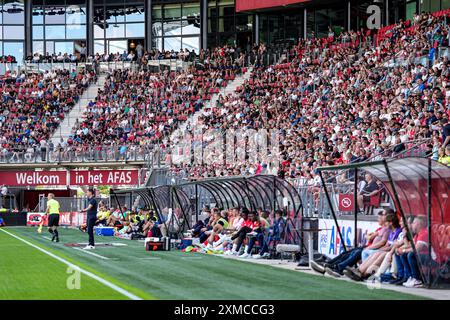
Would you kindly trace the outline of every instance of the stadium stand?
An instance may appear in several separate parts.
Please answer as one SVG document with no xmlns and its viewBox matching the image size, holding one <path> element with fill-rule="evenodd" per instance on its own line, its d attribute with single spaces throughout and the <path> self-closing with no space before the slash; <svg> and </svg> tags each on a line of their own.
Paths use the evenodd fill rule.
<svg viewBox="0 0 450 320">
<path fill-rule="evenodd" d="M 60 202 L 71 209 L 64 213 L 64 225 L 86 232 L 88 225 L 79 204 L 72 206 L 86 188 L 94 186 L 105 195 L 98 205 L 96 227 L 107 228 L 115 237 L 132 240 L 160 238 L 154 241 L 185 251 L 259 259 L 284 259 L 284 254 L 276 246 L 285 244 L 295 263 L 302 255 L 313 270 L 339 278 L 345 276 L 353 280 L 401 285 L 410 288 L 449 284 L 450 267 L 448 182 L 450 175 L 450 42 L 449 9 L 441 12 L 416 14 L 412 20 L 399 22 L 373 31 L 341 31 L 338 36 L 330 26 L 327 37 L 318 38 L 313 34 L 295 43 L 248 45 L 246 50 L 230 45 L 198 51 L 145 51 L 141 43 L 134 51 L 86 56 L 84 43 L 81 54 L 35 54 L 26 58 L 29 68 L 6 72 L 0 79 L 0 161 L 8 170 L 17 163 L 23 164 L 17 172 L 33 169 L 32 174 L 47 168 L 67 178 L 60 185 L 32 186 L 39 203 L 34 211 L 28 207 L 25 211 L 39 215 L 46 202 L 43 188 L 70 189 Z M 236 140 L 236 147 L 245 150 L 246 157 L 228 163 L 218 156 L 212 163 L 194 163 L 194 146 L 200 136 L 202 153 L 220 137 L 224 139 L 228 130 L 264 130 L 277 133 L 280 151 L 263 158 L 249 157 L 249 139 Z M 173 162 L 184 140 L 189 141 L 189 164 Z M 127 182 L 100 182 L 96 177 L 132 174 L 136 174 Z M 9 201 L 11 210 L 15 201 L 5 183 L 2 187 L 0 209 Z M 72 135 L 54 134 L 65 118 Z M 95 91 L 95 97 L 83 109 L 73 106 L 92 97 L 84 97 Z M 321 254 L 315 260 L 313 245 L 321 252 L 328 250 L 333 258 Z M 14 56 L 1 56 L 0 63 L 15 63 Z M 25 198 L 25 187 L 17 183 L 21 199 Z M 139 155 L 139 162 L 129 163 L 130 154 Z M 346 197 L 348 207 L 342 209 L 341 195 Z M 164 166 L 154 164 L 157 152 Z M 42 71 L 38 64 L 48 64 L 50 70 Z M 71 109 L 80 113 L 69 118 Z M 100 63 L 108 66 L 101 71 Z M 98 75 L 106 69 L 100 81 Z"/>
<path fill-rule="evenodd" d="M 131 61 L 140 63 L 144 63 L 150 60 L 177 59 L 185 61 L 193 61 L 196 56 L 195 52 L 183 49 L 177 52 L 173 50 L 163 52 L 156 50 L 148 52 L 144 52 L 143 49 L 134 51 L 127 52 L 127 51 L 121 53 L 119 52 L 107 54 L 101 54 L 97 53 L 93 56 L 87 57 L 83 57 L 79 55 L 63 53 L 57 53 L 43 55 L 43 54 L 36 53 L 32 56 L 27 57 L 26 61 L 30 63 L 70 62 L 77 62 L 94 61 L 101 62 L 124 61 Z"/>
<path fill-rule="evenodd" d="M 277 128 L 285 142 L 282 148 L 282 168 L 277 174 L 290 178 L 298 178 L 311 184 L 317 183 L 314 171 L 320 165 L 365 161 L 375 154 L 382 154 L 388 150 L 395 155 L 406 149 L 411 141 L 427 141 L 427 151 L 437 160 L 448 163 L 448 153 L 442 132 L 448 121 L 447 99 L 450 93 L 448 82 L 448 57 L 438 52 L 448 47 L 447 12 L 417 15 L 412 22 L 408 21 L 382 28 L 375 35 L 364 31 L 342 33 L 336 38 L 331 30 L 327 38 L 313 38 L 300 41 L 296 46 L 272 49 L 261 45 L 253 47 L 247 56 L 237 48 L 227 46 L 211 50 L 202 50 L 198 56 L 198 64 L 181 73 L 120 70 L 112 74 L 94 102 L 89 105 L 85 120 L 77 123 L 73 131 L 74 135 L 67 143 L 96 146 L 104 142 L 120 145 L 148 145 L 168 136 L 180 122 L 186 121 L 194 112 L 201 112 L 197 122 L 190 125 L 199 126 L 205 131 L 212 128 Z M 191 177 L 219 176 L 237 174 L 273 173 L 276 169 L 269 163 L 240 163 L 231 168 L 222 165 L 173 167 L 174 171 L 180 171 Z M 248 80 L 233 93 L 219 96 L 215 104 L 200 111 L 207 101 L 239 73 L 249 58 L 252 62 L 253 69 Z M 183 51 L 177 52 L 143 52 L 141 59 L 148 60 L 169 57 L 193 61 L 192 53 Z M 273 50 L 285 52 L 280 62 L 273 65 L 264 65 L 263 56 Z M 97 61 L 127 61 L 128 53 L 89 57 Z M 126 105 L 139 95 L 141 104 Z M 370 47 L 374 38 L 378 46 Z M 147 90 L 148 84 L 155 89 Z M 87 136 L 96 138 L 82 140 Z M 54 55 L 48 59 L 58 58 Z"/>
</svg>

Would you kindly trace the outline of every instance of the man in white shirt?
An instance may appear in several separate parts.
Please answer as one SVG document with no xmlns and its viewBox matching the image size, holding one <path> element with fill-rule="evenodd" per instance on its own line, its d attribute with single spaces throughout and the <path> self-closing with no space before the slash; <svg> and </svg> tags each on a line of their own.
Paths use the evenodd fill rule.
<svg viewBox="0 0 450 320">
<path fill-rule="evenodd" d="M 1 190 L 1 194 L 2 196 L 6 196 L 8 194 L 8 190 L 6 186 L 4 185 L 2 185 Z"/>
</svg>

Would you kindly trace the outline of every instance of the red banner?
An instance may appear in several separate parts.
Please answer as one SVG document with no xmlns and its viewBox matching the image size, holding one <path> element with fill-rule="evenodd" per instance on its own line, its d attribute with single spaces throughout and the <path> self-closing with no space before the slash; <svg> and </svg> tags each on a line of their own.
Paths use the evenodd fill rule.
<svg viewBox="0 0 450 320">
<path fill-rule="evenodd" d="M 8 186 L 21 187 L 46 185 L 57 186 L 67 186 L 67 171 L 29 171 L 0 171 L 0 183 Z"/>
<path fill-rule="evenodd" d="M 339 205 L 338 207 L 339 211 L 344 212 L 349 212 L 354 210 L 354 195 L 352 194 L 339 194 L 338 201 L 339 201 Z"/>
<path fill-rule="evenodd" d="M 75 170 L 70 172 L 70 185 L 90 186 L 99 185 L 138 185 L 138 170 L 83 170 L 75 171 Z"/>
<path fill-rule="evenodd" d="M 61 212 L 60 214 L 59 225 L 70 226 L 72 224 L 71 219 L 71 213 L 69 212 Z"/>
<path fill-rule="evenodd" d="M 139 170 L 136 169 L 132 170 L 80 170 L 64 171 L 0 171 L 0 183 L 10 187 L 46 186 L 65 186 L 69 185 L 76 186 L 88 186 L 109 185 L 113 186 L 122 185 L 138 185 Z"/>
<path fill-rule="evenodd" d="M 280 7 L 297 3 L 301 3 L 311 1 L 309 0 L 236 0 L 236 12 L 265 8 Z"/>
</svg>

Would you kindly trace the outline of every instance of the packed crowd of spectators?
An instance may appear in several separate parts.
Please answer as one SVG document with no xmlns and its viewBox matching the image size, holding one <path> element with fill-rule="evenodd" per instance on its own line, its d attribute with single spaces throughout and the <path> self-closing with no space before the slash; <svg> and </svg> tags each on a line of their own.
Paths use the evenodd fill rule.
<svg viewBox="0 0 450 320">
<path fill-rule="evenodd" d="M 366 242 L 361 246 L 350 249 L 332 259 L 325 259 L 325 261 L 313 261 L 311 264 L 314 270 L 321 273 L 326 273 L 335 277 L 345 276 L 356 281 L 380 282 L 400 285 L 411 288 L 424 286 L 418 260 L 423 264 L 429 260 L 428 225 L 426 216 L 418 216 L 412 217 L 408 224 L 413 237 L 409 237 L 405 221 L 397 216 L 393 210 L 388 209 L 378 215 L 379 228 L 366 235 Z M 437 260 L 436 253 L 432 250 L 432 258 Z M 417 254 L 414 253 L 413 243 Z"/>
<path fill-rule="evenodd" d="M 194 61 L 197 56 L 194 50 L 182 49 L 179 51 L 172 50 L 168 51 L 153 50 L 149 51 L 143 50 L 145 49 L 141 46 L 139 44 L 135 50 L 125 51 L 121 53 L 120 52 L 102 55 L 97 53 L 94 56 L 88 57 L 88 61 L 91 60 L 95 60 L 99 62 L 114 62 L 121 61 L 136 62 L 141 64 L 145 64 L 152 60 L 156 60 L 175 59 L 185 61 Z"/>
<path fill-rule="evenodd" d="M 449 34 L 446 19 L 428 14 L 416 15 L 413 21 L 400 22 L 378 33 L 373 47 L 374 33 L 364 31 L 335 33 L 330 29 L 327 38 L 317 38 L 313 35 L 294 46 L 281 46 L 275 49 L 286 54 L 283 62 L 267 66 L 263 60 L 275 50 L 262 45 L 249 46 L 244 50 L 230 46 L 200 51 L 198 55 L 186 49 L 179 52 L 145 51 L 141 43 L 131 52 L 86 57 L 85 51 L 80 55 L 47 55 L 46 59 L 106 61 L 148 61 L 153 59 L 174 58 L 185 60 L 197 59 L 198 63 L 183 71 L 117 70 L 110 75 L 95 101 L 90 103 L 85 118 L 75 124 L 72 137 L 65 145 L 95 146 L 102 144 L 116 146 L 125 150 L 133 146 L 150 145 L 166 137 L 183 121 L 195 112 L 201 111 L 197 123 L 189 124 L 197 128 L 220 131 L 243 128 L 276 130 L 280 143 L 280 153 L 253 162 L 247 160 L 231 164 L 217 162 L 212 165 L 188 165 L 174 166 L 173 170 L 188 177 L 198 177 L 270 173 L 289 178 L 299 178 L 308 183 L 316 183 L 315 168 L 324 165 L 363 161 L 389 150 L 397 154 L 407 149 L 409 141 L 426 140 L 429 154 L 435 159 L 445 164 L 449 164 L 448 135 L 448 99 L 450 92 L 448 57 L 438 54 L 441 47 L 448 47 Z M 239 73 L 248 58 L 254 67 L 249 79 L 233 93 L 219 96 L 212 108 L 203 108 L 207 101 Z M 176 141 L 169 141 L 165 148 L 170 149 Z"/>
<path fill-rule="evenodd" d="M 226 46 L 221 48 L 202 50 L 196 58 L 198 63 L 183 71 L 161 70 L 155 73 L 143 67 L 139 71 L 129 70 L 117 70 L 110 74 L 103 89 L 99 91 L 96 100 L 89 103 L 85 118 L 76 120 L 72 137 L 55 144 L 48 139 L 57 126 L 78 99 L 79 93 L 66 104 L 62 104 L 55 110 L 59 103 L 47 103 L 54 108 L 48 111 L 34 107 L 29 116 L 34 117 L 34 111 L 39 113 L 36 119 L 40 119 L 46 113 L 44 130 L 37 142 L 32 139 L 30 144 L 14 144 L 4 135 L 3 141 L 9 140 L 10 146 L 4 145 L 2 161 L 32 161 L 37 155 L 42 160 L 56 161 L 60 159 L 79 161 L 83 158 L 96 159 L 111 159 L 122 160 L 137 157 L 141 158 L 153 147 L 153 143 L 168 135 L 181 121 L 185 121 L 189 115 L 199 110 L 212 95 L 243 71 L 245 55 L 237 48 Z M 75 73 L 61 70 L 28 76 L 23 73 L 19 75 L 8 73 L 3 79 L 3 83 L 32 83 L 36 86 L 40 76 L 47 81 L 50 73 L 53 82 L 57 89 L 61 87 L 53 77 Z M 186 60 L 191 59 L 193 52 L 182 50 L 178 52 L 144 52 L 142 59 L 156 59 L 173 58 Z M 126 55 L 97 55 L 93 57 L 87 57 L 87 61 L 122 61 Z M 44 61 L 75 61 L 75 56 L 61 54 L 47 56 Z M 77 77 L 73 80 L 81 82 L 83 89 L 95 74 L 87 72 L 84 78 Z M 39 87 L 46 93 L 46 83 L 39 83 Z M 2 126 L 10 125 L 7 118 L 2 119 Z M 25 131 L 25 142 L 30 134 Z M 67 85 L 63 76 L 63 87 Z M 47 118 L 50 111 L 53 118 Z M 47 100 L 48 94 L 42 97 Z"/>
<path fill-rule="evenodd" d="M 240 258 L 252 258 L 256 259 L 265 258 L 270 256 L 270 249 L 273 249 L 277 243 L 283 240 L 286 233 L 286 220 L 281 209 L 271 213 L 260 208 L 255 211 L 251 211 L 244 207 L 241 208 L 237 207 L 226 210 L 221 210 L 217 208 L 210 209 L 207 205 L 202 211 L 201 218 L 193 227 L 189 232 L 194 239 L 199 239 L 196 242 L 198 248 L 215 253 L 221 253 L 229 255 L 234 255 Z"/>
<path fill-rule="evenodd" d="M 104 201 L 99 201 L 98 208 L 97 219 L 95 222 L 95 226 L 100 227 L 110 227 L 114 228 L 114 234 L 118 237 L 131 240 L 142 239 L 148 236 L 160 237 L 167 234 L 164 228 L 164 223 L 160 221 L 153 211 L 146 207 L 138 208 L 133 207 L 129 209 L 125 206 L 116 207 L 112 206 L 108 207 Z M 87 224 L 82 224 L 79 228 L 80 231 L 87 232 Z"/>
<path fill-rule="evenodd" d="M 11 161 L 15 161 L 22 157 L 32 156 L 42 148 L 46 148 L 47 141 L 63 119 L 76 103 L 83 92 L 96 77 L 95 73 L 83 71 L 53 70 L 42 73 L 26 74 L 22 72 L 7 72 L 0 80 L 0 92 L 1 96 L 0 113 L 0 132 L 1 158 L 7 158 Z"/>
<path fill-rule="evenodd" d="M 49 54 L 35 53 L 25 59 L 27 62 L 40 63 L 45 63 L 70 62 L 74 63 L 81 62 L 90 62 L 94 61 L 101 62 L 136 62 L 141 64 L 145 64 L 152 60 L 157 60 L 174 59 L 193 62 L 198 58 L 201 62 L 208 58 L 213 60 L 222 50 L 226 56 L 234 56 L 233 60 L 238 59 L 241 55 L 245 53 L 240 47 L 226 46 L 216 49 L 202 49 L 197 53 L 192 49 L 185 48 L 178 51 L 173 50 L 163 50 L 155 49 L 148 51 L 144 48 L 142 44 L 138 43 L 134 49 L 125 50 L 120 52 L 105 54 L 96 53 L 88 56 L 86 47 L 82 46 L 79 53 L 68 53 L 62 52 Z M 253 61 L 262 61 L 265 53 L 281 52 L 286 50 L 278 46 L 268 51 L 264 46 L 256 47 L 249 46 L 245 49 L 248 56 L 252 57 Z M 10 59 L 16 59 L 12 56 L 1 56 L 0 61 L 11 62 Z"/>
<path fill-rule="evenodd" d="M 384 33 L 378 35 L 376 47 L 371 45 L 372 36 L 362 32 L 345 32 L 335 39 L 331 32 L 328 38 L 314 38 L 303 40 L 295 47 L 296 57 L 289 62 L 283 62 L 265 67 L 256 64 L 250 77 L 236 92 L 221 96 L 212 108 L 205 108 L 194 127 L 201 127 L 203 131 L 245 128 L 250 129 L 276 129 L 279 135 L 281 155 L 272 155 L 272 159 L 280 159 L 281 165 L 278 172 L 269 160 L 265 159 L 252 163 L 246 161 L 225 165 L 221 162 L 206 165 L 173 167 L 191 177 L 219 176 L 233 174 L 251 174 L 268 171 L 287 178 L 298 178 L 313 182 L 317 166 L 363 161 L 394 147 L 397 154 L 406 149 L 408 141 L 426 140 L 430 155 L 448 165 L 448 140 L 450 92 L 450 63 L 447 56 L 438 56 L 439 47 L 448 48 L 449 30 L 447 19 L 429 14 L 415 16 L 413 23 L 401 21 Z"/>
</svg>

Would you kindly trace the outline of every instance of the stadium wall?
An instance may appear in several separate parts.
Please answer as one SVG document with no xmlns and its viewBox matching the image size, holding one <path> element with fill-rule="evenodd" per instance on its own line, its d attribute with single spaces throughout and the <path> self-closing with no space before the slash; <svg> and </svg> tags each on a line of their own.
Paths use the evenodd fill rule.
<svg viewBox="0 0 450 320">
<path fill-rule="evenodd" d="M 318 229 L 321 230 L 318 234 L 318 252 L 326 255 L 330 257 L 334 257 L 344 251 L 339 235 L 339 232 L 333 219 L 319 219 Z M 353 219 L 339 219 L 338 223 L 342 233 L 346 247 L 353 246 L 355 232 L 354 227 L 355 223 Z M 377 221 L 358 221 L 358 229 L 356 230 L 359 247 L 360 246 L 364 245 L 367 235 L 377 229 L 378 225 Z"/>
<path fill-rule="evenodd" d="M 75 195 L 77 187 L 93 187 L 104 186 L 127 187 L 138 187 L 144 182 L 146 169 L 128 168 L 130 169 L 93 169 L 89 170 L 83 169 L 63 169 L 56 167 L 44 170 L 30 167 L 28 170 L 16 170 L 6 169 L 0 170 L 0 184 L 6 186 L 8 190 L 8 199 L 2 199 L 1 205 L 6 208 L 13 210 L 32 210 L 39 204 L 39 196 L 43 194 L 47 195 L 50 192 L 54 193 L 56 197 L 71 197 Z"/>
</svg>

